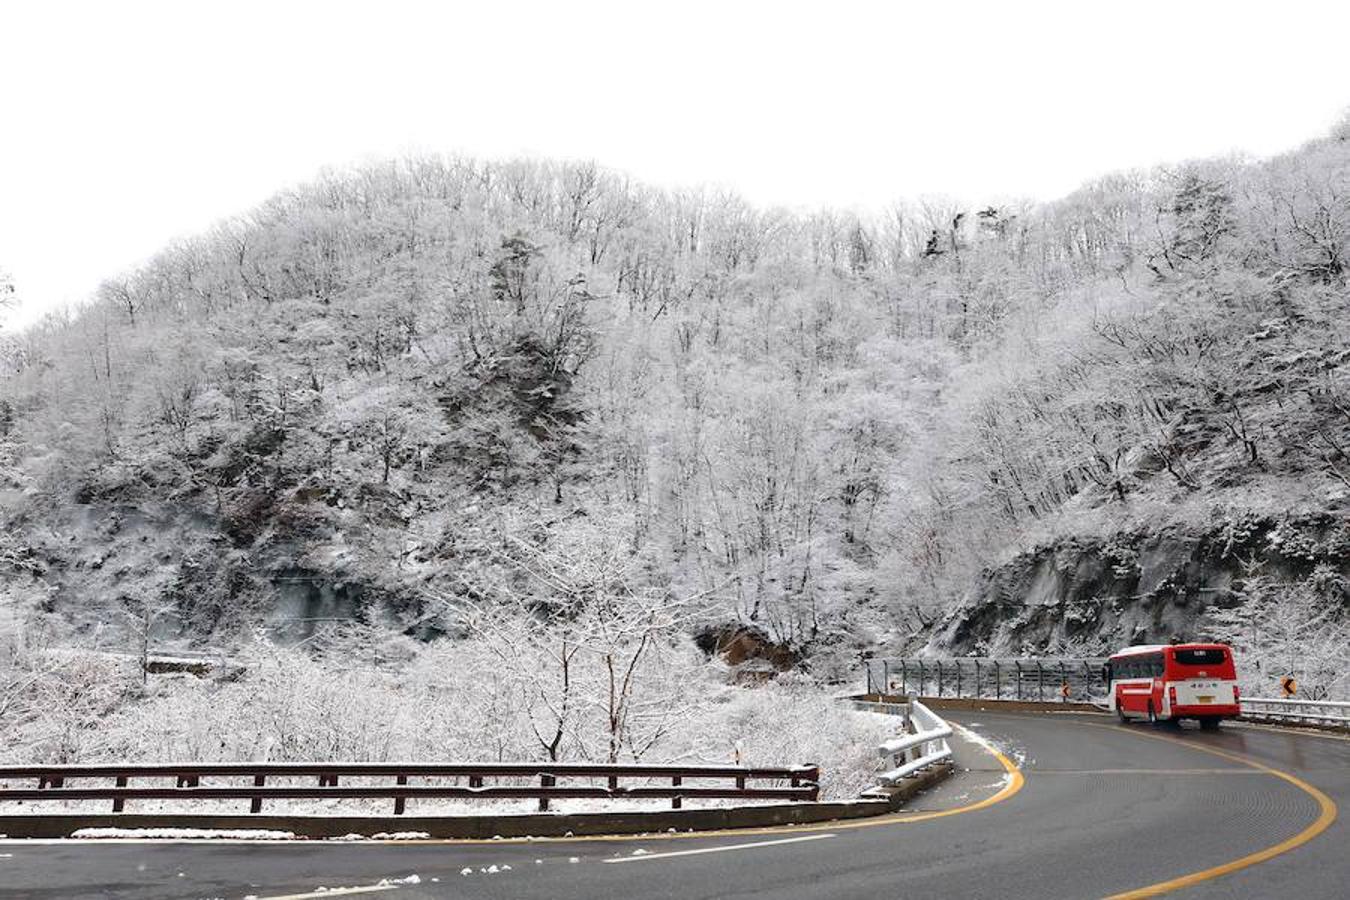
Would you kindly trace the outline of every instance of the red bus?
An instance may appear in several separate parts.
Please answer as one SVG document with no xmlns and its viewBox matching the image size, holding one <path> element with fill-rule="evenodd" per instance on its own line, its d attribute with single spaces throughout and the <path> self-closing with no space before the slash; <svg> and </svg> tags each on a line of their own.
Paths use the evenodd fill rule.
<svg viewBox="0 0 1350 900">
<path fill-rule="evenodd" d="M 1240 701 L 1232 649 L 1226 645 L 1213 643 L 1183 643 L 1170 645 L 1129 646 L 1109 658 L 1104 674 L 1110 686 L 1108 702 L 1123 723 L 1132 719 L 1143 719 L 1153 723 L 1194 719 L 1205 729 L 1217 728 L 1221 720 L 1240 716 Z"/>
</svg>

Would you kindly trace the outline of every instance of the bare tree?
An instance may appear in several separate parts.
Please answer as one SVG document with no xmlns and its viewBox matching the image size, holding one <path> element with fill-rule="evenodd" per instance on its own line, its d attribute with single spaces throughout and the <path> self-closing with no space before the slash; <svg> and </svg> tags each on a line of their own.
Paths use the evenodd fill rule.
<svg viewBox="0 0 1350 900">
<path fill-rule="evenodd" d="M 177 607 L 173 601 L 151 596 L 143 591 L 123 598 L 120 613 L 125 627 L 132 639 L 134 651 L 137 659 L 142 685 L 148 680 L 152 640 L 161 624 L 177 615 Z"/>
<path fill-rule="evenodd" d="M 538 744 L 551 761 L 559 758 L 566 741 L 585 747 L 590 714 L 598 710 L 607 761 L 616 762 L 624 752 L 637 759 L 662 739 L 679 716 L 681 690 L 663 674 L 687 626 L 707 610 L 708 595 L 682 598 L 638 584 L 627 539 L 600 527 L 574 536 L 582 542 L 544 547 L 518 533 L 507 533 L 495 556 L 500 568 L 493 583 L 474 587 L 489 594 L 498 602 L 463 616 L 468 631 L 484 639 L 527 700 L 525 708 Z"/>
</svg>

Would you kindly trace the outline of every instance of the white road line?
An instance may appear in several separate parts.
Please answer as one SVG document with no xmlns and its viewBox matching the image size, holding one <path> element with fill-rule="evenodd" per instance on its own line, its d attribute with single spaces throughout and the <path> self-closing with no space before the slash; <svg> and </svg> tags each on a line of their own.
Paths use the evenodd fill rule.
<svg viewBox="0 0 1350 900">
<path fill-rule="evenodd" d="M 320 898 L 395 890 L 400 886 L 393 884 L 381 884 L 377 885 L 333 888 L 304 893 L 284 895 L 272 895 L 260 900 L 311 900 L 311 898 Z"/>
<path fill-rule="evenodd" d="M 836 837 L 833 833 L 798 836 L 784 839 L 702 848 L 690 850 L 603 859 L 603 863 L 625 863 L 646 861 L 704 854 L 742 850 L 819 840 Z"/>
</svg>

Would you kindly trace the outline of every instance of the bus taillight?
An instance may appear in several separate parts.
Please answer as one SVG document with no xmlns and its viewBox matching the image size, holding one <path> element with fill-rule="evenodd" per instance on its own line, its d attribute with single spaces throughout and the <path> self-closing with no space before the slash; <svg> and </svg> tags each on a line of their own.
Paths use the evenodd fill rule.
<svg viewBox="0 0 1350 900">
<path fill-rule="evenodd" d="M 1175 685 L 1170 685 L 1168 690 L 1169 694 L 1169 702 L 1171 706 L 1175 707 L 1177 703 L 1176 689 Z"/>
</svg>

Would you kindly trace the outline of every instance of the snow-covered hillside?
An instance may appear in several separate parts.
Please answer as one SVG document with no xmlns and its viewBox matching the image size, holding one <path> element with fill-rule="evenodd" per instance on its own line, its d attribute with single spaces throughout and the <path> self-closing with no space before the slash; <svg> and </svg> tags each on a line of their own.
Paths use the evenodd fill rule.
<svg viewBox="0 0 1350 900">
<path fill-rule="evenodd" d="M 225 648 L 314 640 L 340 622 L 425 641 L 490 641 L 540 630 L 539 647 L 569 627 L 611 641 L 610 663 L 646 639 L 680 653 L 689 633 L 730 622 L 748 625 L 771 652 L 821 674 L 845 671 L 865 646 L 993 639 L 960 620 L 990 582 L 1021 591 L 997 569 L 1025 551 L 1128 533 L 1130 547 L 1171 527 L 1205 531 L 1208 522 L 1346 516 L 1350 490 L 1350 141 L 1343 132 L 1263 163 L 1219 160 L 1105 178 L 1056 203 L 971 209 L 929 201 L 877 218 L 756 208 L 725 192 L 653 190 L 592 165 L 416 158 L 325 175 L 109 281 L 81 313 L 48 320 L 7 344 L 0 390 L 0 593 L 10 654 L 55 645 L 130 649 L 159 642 Z M 1289 569 L 1328 608 L 1346 603 L 1344 561 Z M 1262 559 L 1222 559 L 1226 605 L 1241 606 Z M 1062 607 L 1096 622 L 1125 579 L 1101 579 L 1102 590 Z M 1131 620 L 1148 639 L 1178 623 Z M 1034 640 L 1064 635 L 1053 621 Z"/>
</svg>

